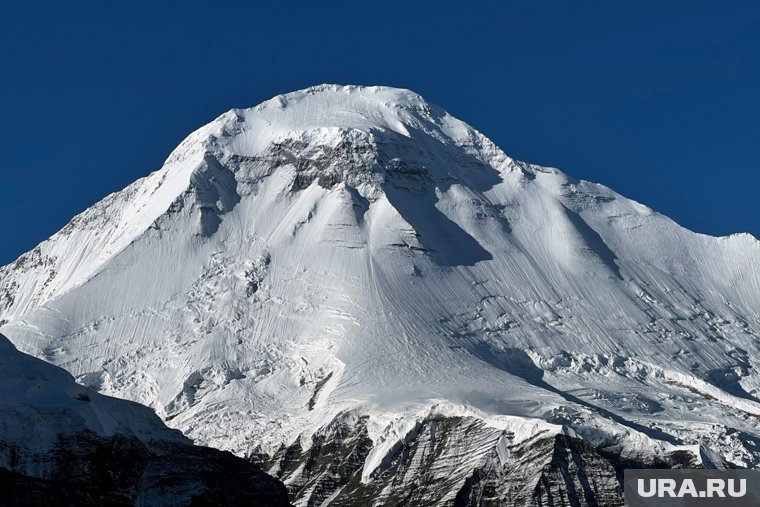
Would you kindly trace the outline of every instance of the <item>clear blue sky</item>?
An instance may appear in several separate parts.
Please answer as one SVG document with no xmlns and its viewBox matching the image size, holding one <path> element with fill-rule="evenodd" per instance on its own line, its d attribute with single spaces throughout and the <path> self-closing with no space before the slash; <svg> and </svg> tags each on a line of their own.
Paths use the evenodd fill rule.
<svg viewBox="0 0 760 507">
<path fill-rule="evenodd" d="M 605 1 L 507 2 L 411 2 L 398 2 L 196 2 L 4 2 L 0 14 L 0 264 L 7 263 L 63 226 L 71 217 L 109 193 L 158 168 L 171 150 L 185 135 L 229 108 L 252 106 L 277 94 L 324 82 L 389 85 L 413 89 L 485 133 L 514 158 L 557 167 L 574 176 L 603 183 L 666 214 L 693 230 L 718 235 L 747 231 L 760 237 L 760 2 L 609 2 Z"/>
</svg>

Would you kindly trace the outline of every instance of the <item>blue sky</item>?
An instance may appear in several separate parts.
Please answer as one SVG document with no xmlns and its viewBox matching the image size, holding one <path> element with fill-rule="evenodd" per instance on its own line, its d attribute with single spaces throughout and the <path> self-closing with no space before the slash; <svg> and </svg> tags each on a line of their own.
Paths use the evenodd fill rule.
<svg viewBox="0 0 760 507">
<path fill-rule="evenodd" d="M 413 89 L 483 132 L 514 158 L 557 167 L 574 176 L 600 182 L 669 216 L 690 229 L 716 235 L 745 231 L 760 236 L 757 190 L 760 183 L 760 2 L 604 2 L 600 1 L 510 2 L 232 2 L 29 2 L 0 8 L 0 265 L 10 261 L 56 231 L 73 216 L 106 195 L 155 170 L 185 135 L 229 108 L 252 106 L 274 95 L 324 82 L 389 85 Z"/>
</svg>

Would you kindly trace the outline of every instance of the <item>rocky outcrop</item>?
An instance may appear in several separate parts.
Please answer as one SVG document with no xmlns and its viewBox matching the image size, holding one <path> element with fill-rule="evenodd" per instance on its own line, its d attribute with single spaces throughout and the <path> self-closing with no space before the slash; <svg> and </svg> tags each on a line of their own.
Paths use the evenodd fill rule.
<svg viewBox="0 0 760 507">
<path fill-rule="evenodd" d="M 511 460 L 501 465 L 494 451 L 483 465 L 473 471 L 455 497 L 454 505 L 464 506 L 538 505 L 609 506 L 623 505 L 622 492 L 613 464 L 599 454 L 597 450 L 583 440 L 565 435 L 554 435 L 514 449 Z"/>
<path fill-rule="evenodd" d="M 671 468 L 700 466 L 692 454 L 680 450 L 654 455 L 639 455 L 635 458 L 626 458 L 609 450 L 598 448 L 563 427 L 525 421 L 500 424 L 470 416 L 450 416 L 432 413 L 416 422 L 402 438 L 384 447 L 380 456 L 368 432 L 368 417 L 350 413 L 342 413 L 310 438 L 308 447 L 300 439 L 269 457 L 256 456 L 266 462 L 270 472 L 285 482 L 294 504 L 306 506 L 329 505 L 353 506 L 380 505 L 428 506 L 437 505 L 477 507 L 498 506 L 546 506 L 565 505 L 583 507 L 623 505 L 622 484 L 623 469 L 644 467 Z"/>
</svg>

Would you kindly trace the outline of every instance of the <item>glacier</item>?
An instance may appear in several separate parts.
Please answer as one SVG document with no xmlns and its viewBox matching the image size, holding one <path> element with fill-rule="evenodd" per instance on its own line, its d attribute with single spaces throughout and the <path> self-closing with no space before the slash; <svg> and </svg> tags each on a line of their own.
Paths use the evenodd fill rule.
<svg viewBox="0 0 760 507">
<path fill-rule="evenodd" d="M 322 85 L 273 98 L 251 109 L 233 109 L 188 136 L 169 156 L 163 167 L 84 211 L 53 236 L 0 270 L 0 330 L 22 351 L 68 370 L 79 382 L 102 393 L 142 403 L 194 441 L 261 462 L 287 485 L 296 505 L 407 503 L 411 505 L 545 502 L 553 495 L 576 499 L 579 505 L 621 505 L 620 474 L 625 466 L 755 467 L 760 459 L 760 378 L 756 367 L 760 329 L 760 242 L 747 233 L 718 238 L 691 232 L 662 215 L 603 186 L 570 177 L 557 169 L 516 161 L 479 132 L 411 91 L 385 87 Z"/>
</svg>

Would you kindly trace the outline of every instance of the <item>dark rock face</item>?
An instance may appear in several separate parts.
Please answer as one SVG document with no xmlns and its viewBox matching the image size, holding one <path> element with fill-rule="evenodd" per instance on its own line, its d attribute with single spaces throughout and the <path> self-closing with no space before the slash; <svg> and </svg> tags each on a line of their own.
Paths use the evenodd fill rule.
<svg viewBox="0 0 760 507">
<path fill-rule="evenodd" d="M 467 507 L 538 506 L 612 507 L 623 505 L 622 474 L 624 468 L 675 468 L 700 466 L 690 458 L 686 458 L 677 452 L 662 456 L 641 456 L 636 460 L 624 460 L 617 454 L 598 449 L 582 439 L 562 433 L 541 432 L 519 443 L 514 443 L 515 435 L 489 426 L 475 418 L 432 415 L 421 421 L 389 450 L 374 470 L 362 481 L 362 472 L 373 445 L 367 433 L 367 418 L 345 412 L 313 436 L 309 449 L 303 449 L 298 440 L 290 446 L 282 448 L 270 458 L 263 457 L 271 473 L 285 482 L 293 502 L 310 506 L 323 505 L 328 499 L 331 506 L 403 505 L 424 507 L 442 505 Z"/>
<path fill-rule="evenodd" d="M 270 472 L 281 478 L 289 477 L 288 489 L 294 501 L 305 501 L 308 506 L 319 506 L 329 497 L 339 490 L 351 491 L 357 487 L 365 461 L 372 446 L 372 442 L 367 433 L 367 419 L 348 416 L 334 419 L 323 431 L 312 438 L 312 446 L 305 451 L 298 440 L 290 446 L 281 448 L 268 463 L 275 466 Z M 351 494 L 351 501 L 361 501 Z"/>
<path fill-rule="evenodd" d="M 458 506 L 469 506 L 533 505 L 542 506 L 564 505 L 581 506 L 623 506 L 622 492 L 612 463 L 605 459 L 591 446 L 582 440 L 564 435 L 534 441 L 530 446 L 515 450 L 512 454 L 513 462 L 501 467 L 494 456 L 481 467 L 474 470 L 457 494 L 454 504 Z"/>
<path fill-rule="evenodd" d="M 0 467 L 0 505 L 7 507 L 33 506 L 37 507 L 138 506 L 142 507 L 159 506 L 288 506 L 287 490 L 280 482 L 265 473 L 256 465 L 228 453 L 209 448 L 178 444 L 156 444 L 152 449 L 133 437 L 116 436 L 106 439 L 90 433 L 83 433 L 73 436 L 60 436 L 52 452 L 32 455 L 18 450 L 19 461 L 24 463 L 27 470 L 35 469 L 35 476 Z"/>
</svg>

